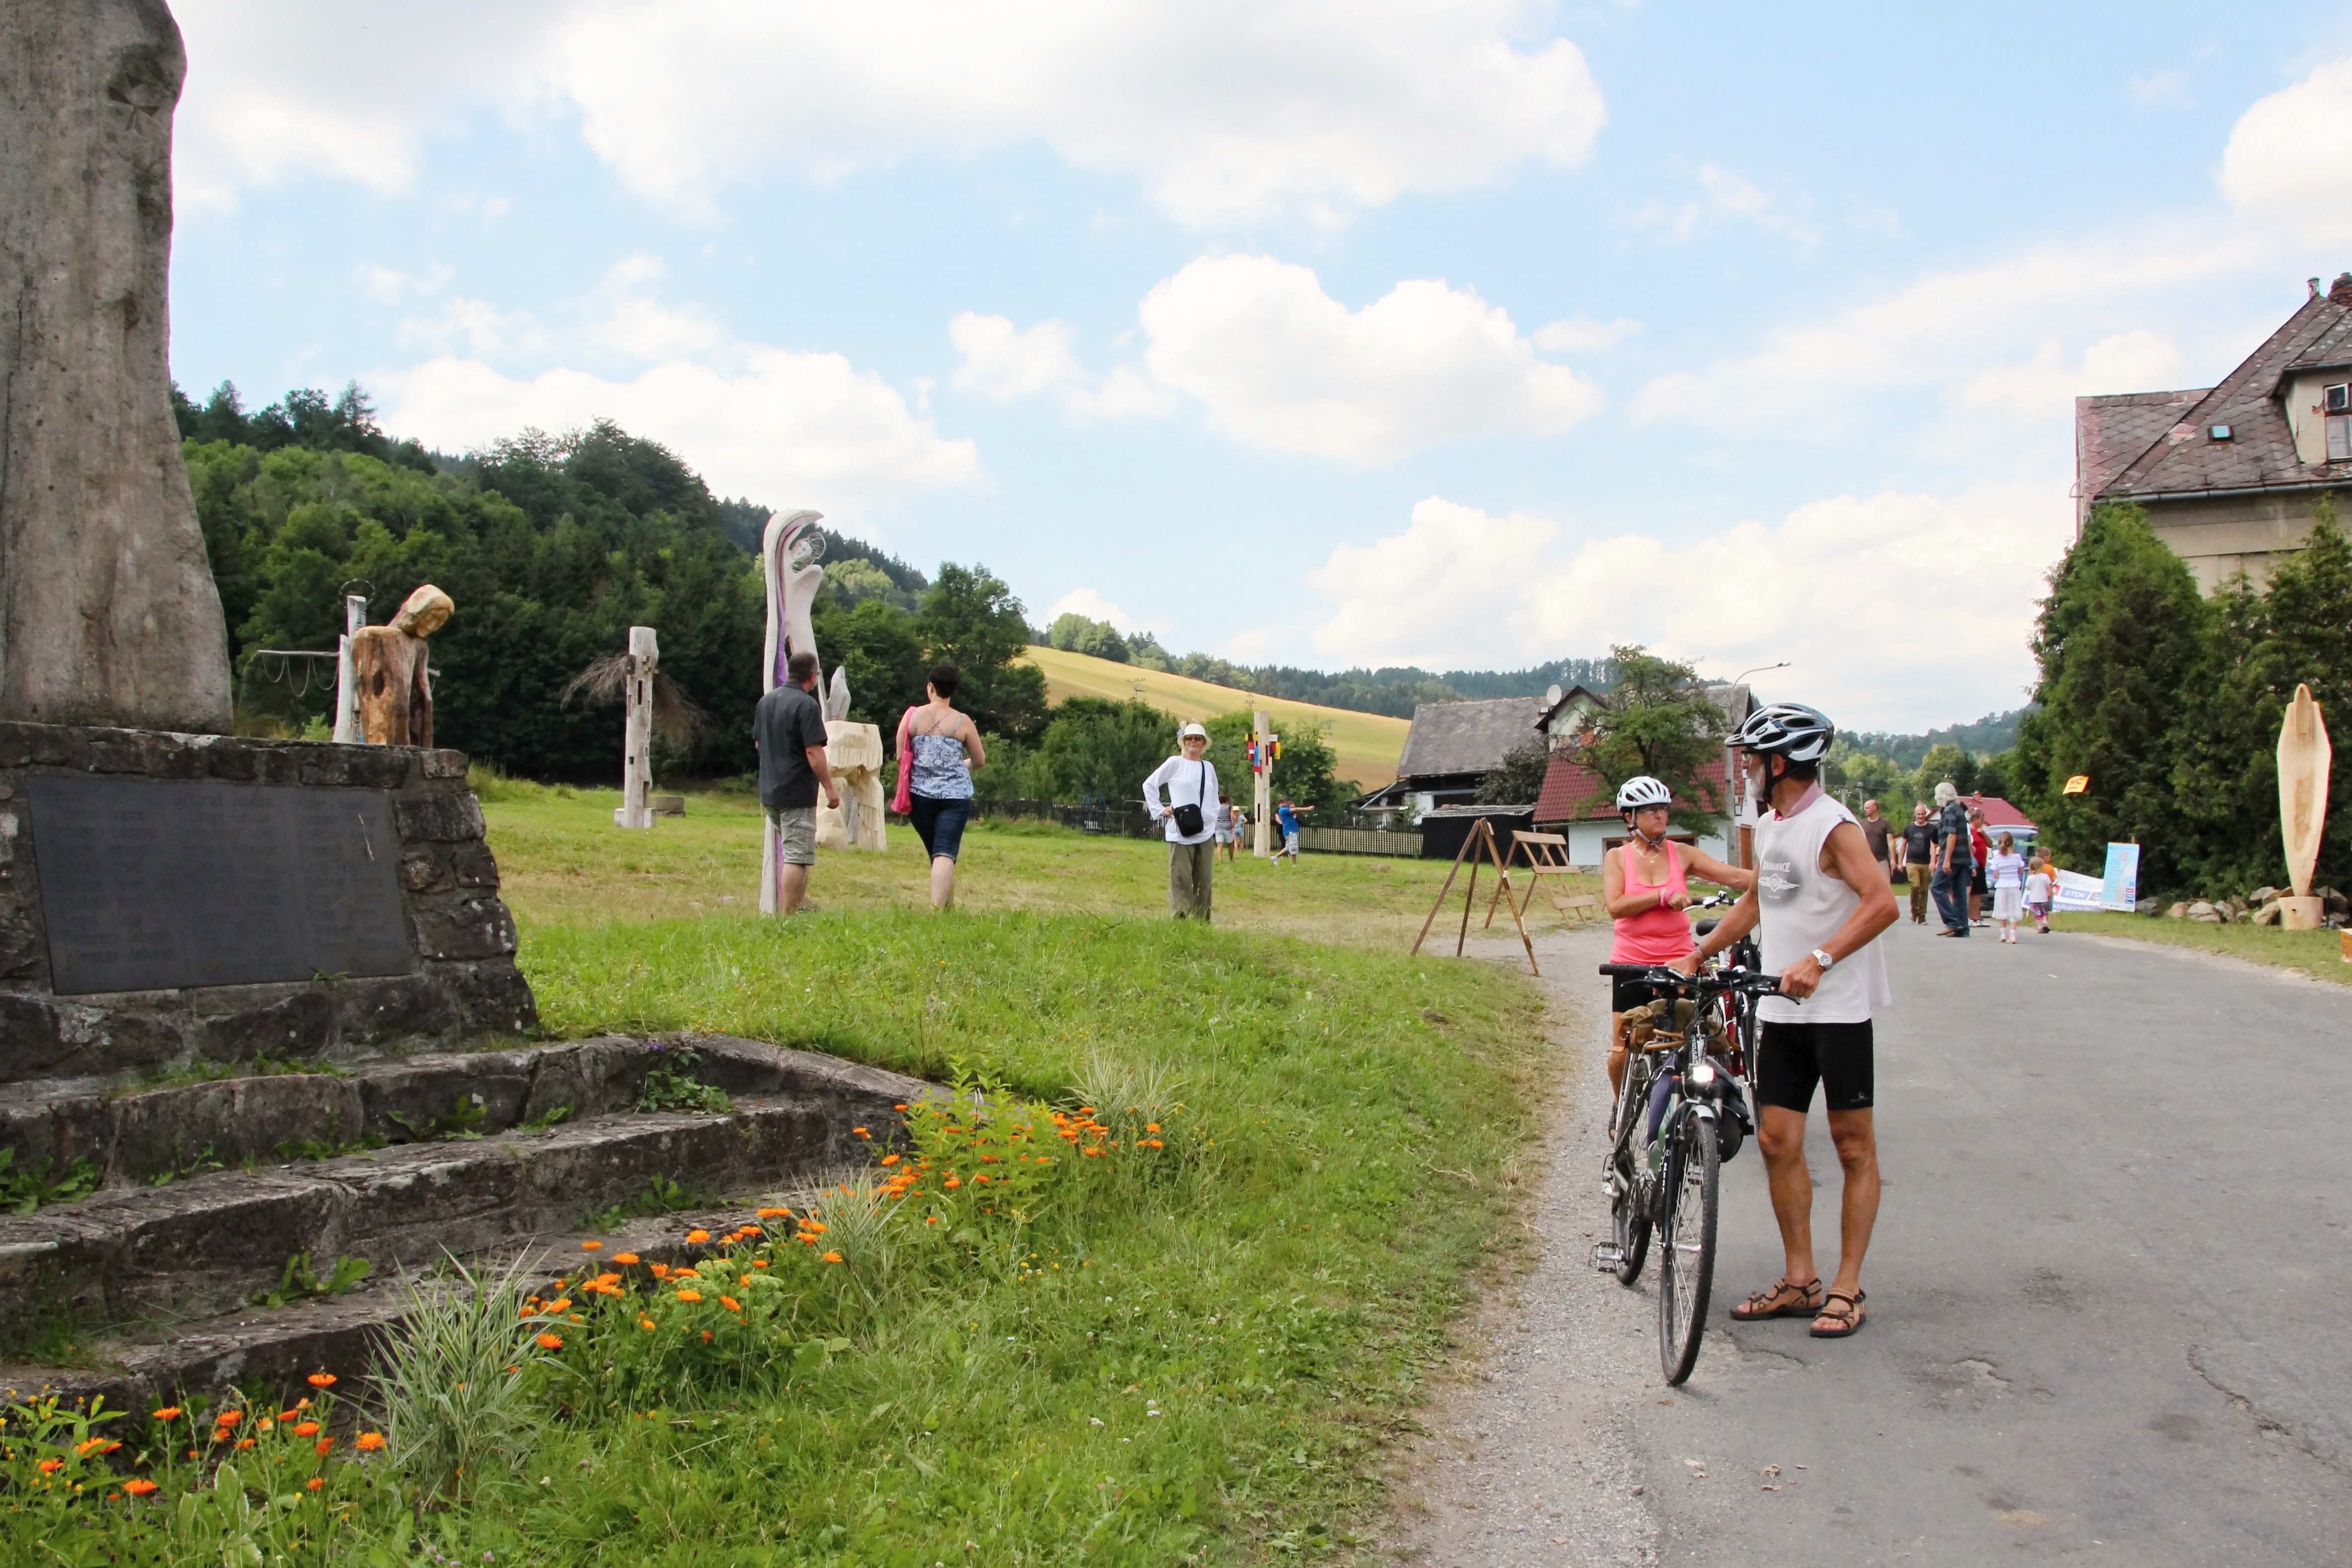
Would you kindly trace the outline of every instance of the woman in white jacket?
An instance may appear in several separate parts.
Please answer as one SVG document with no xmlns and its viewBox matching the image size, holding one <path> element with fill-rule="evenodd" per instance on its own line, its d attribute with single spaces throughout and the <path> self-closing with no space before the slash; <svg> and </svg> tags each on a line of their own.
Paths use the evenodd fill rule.
<svg viewBox="0 0 2352 1568">
<path fill-rule="evenodd" d="M 1205 760 L 1210 737 L 1198 722 L 1186 722 L 1179 731 L 1180 754 L 1167 759 L 1143 784 L 1145 806 L 1155 819 L 1163 821 L 1171 851 L 1170 900 L 1173 917 L 1210 921 L 1219 787 L 1214 767 Z"/>
</svg>

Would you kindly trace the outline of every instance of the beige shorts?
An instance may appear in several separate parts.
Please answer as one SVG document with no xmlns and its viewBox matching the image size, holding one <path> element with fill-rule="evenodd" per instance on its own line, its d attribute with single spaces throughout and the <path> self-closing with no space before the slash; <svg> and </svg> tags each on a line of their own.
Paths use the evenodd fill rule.
<svg viewBox="0 0 2352 1568">
<path fill-rule="evenodd" d="M 767 808 L 767 817 L 777 837 L 779 862 L 785 865 L 813 866 L 815 859 L 815 806 L 796 808 Z"/>
</svg>

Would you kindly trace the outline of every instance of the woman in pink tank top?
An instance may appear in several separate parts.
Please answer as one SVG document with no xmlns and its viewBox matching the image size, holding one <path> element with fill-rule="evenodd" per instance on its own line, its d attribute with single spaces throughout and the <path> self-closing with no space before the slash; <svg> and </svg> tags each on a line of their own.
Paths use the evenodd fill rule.
<svg viewBox="0 0 2352 1568">
<path fill-rule="evenodd" d="M 1657 779 L 1636 776 L 1621 787 L 1616 800 L 1632 833 L 1627 842 L 1605 853 L 1602 866 L 1603 899 L 1615 927 L 1610 963 L 1666 964 L 1685 957 L 1695 946 L 1687 915 L 1689 876 L 1740 892 L 1751 889 L 1755 875 L 1667 839 L 1672 806 L 1671 792 Z M 1613 1091 L 1622 1090 L 1627 1053 L 1624 1014 L 1652 999 L 1658 993 L 1639 982 L 1613 978 L 1609 1074 Z"/>
</svg>

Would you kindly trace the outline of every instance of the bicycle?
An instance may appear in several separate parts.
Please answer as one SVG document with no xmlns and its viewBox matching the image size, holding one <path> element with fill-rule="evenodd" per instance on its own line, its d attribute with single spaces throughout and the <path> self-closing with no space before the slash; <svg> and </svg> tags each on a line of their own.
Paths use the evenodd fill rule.
<svg viewBox="0 0 2352 1568">
<path fill-rule="evenodd" d="M 1675 994 L 1671 1027 L 1630 1042 L 1623 1088 L 1616 1107 L 1604 1184 L 1612 1198 L 1614 1239 L 1595 1246 L 1593 1265 L 1630 1287 L 1641 1274 L 1654 1230 L 1660 1240 L 1659 1329 L 1661 1365 L 1670 1387 L 1685 1383 L 1696 1364 L 1711 1290 L 1715 1257 L 1720 1163 L 1738 1151 L 1742 1122 L 1748 1121 L 1744 1058 L 1736 1070 L 1727 1054 L 1739 1049 L 1741 1012 L 1752 1016 L 1754 998 L 1779 993 L 1778 977 L 1723 963 L 1693 977 L 1664 965 L 1601 964 L 1601 975 L 1636 980 Z"/>
</svg>

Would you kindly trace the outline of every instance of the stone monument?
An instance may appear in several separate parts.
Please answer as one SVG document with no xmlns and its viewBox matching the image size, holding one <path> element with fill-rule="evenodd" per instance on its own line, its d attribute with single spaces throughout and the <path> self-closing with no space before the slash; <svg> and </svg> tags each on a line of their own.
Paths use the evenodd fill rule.
<svg viewBox="0 0 2352 1568">
<path fill-rule="evenodd" d="M 163 0 L 13 0 L 0 10 L 0 720 L 224 734 L 231 728 L 231 684 L 224 613 L 211 575 L 169 400 L 167 278 L 173 220 L 171 170 L 173 116 L 186 67 L 180 32 Z"/>
<path fill-rule="evenodd" d="M 2284 839 L 2292 894 L 2281 900 L 2281 927 L 2289 930 L 2318 930 L 2326 914 L 2323 900 L 2311 895 L 2311 887 L 2326 820 L 2332 750 L 2321 711 L 2307 685 L 2299 684 L 2285 713 L 2276 752 Z"/>
</svg>

